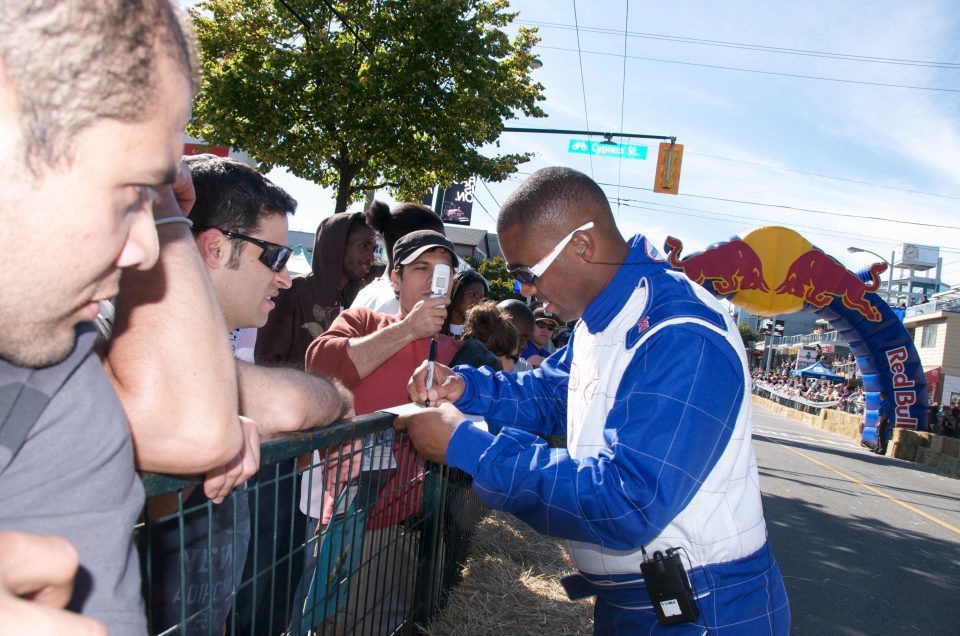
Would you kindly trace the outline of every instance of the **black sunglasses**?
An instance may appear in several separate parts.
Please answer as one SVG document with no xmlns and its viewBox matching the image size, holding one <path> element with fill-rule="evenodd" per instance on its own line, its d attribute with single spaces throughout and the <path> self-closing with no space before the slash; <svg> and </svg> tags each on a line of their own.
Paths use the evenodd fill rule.
<svg viewBox="0 0 960 636">
<path fill-rule="evenodd" d="M 550 331 L 554 331 L 557 327 L 553 323 L 545 321 L 536 321 L 536 325 L 537 327 L 546 329 Z"/>
<path fill-rule="evenodd" d="M 273 271 L 278 273 L 283 270 L 293 251 L 290 247 L 285 246 L 266 241 L 245 235 L 207 226 L 194 225 L 192 229 L 195 231 L 205 231 L 211 229 L 216 229 L 226 236 L 237 239 L 247 241 L 256 245 L 262 249 L 262 253 L 259 257 L 259 261 Z"/>
</svg>

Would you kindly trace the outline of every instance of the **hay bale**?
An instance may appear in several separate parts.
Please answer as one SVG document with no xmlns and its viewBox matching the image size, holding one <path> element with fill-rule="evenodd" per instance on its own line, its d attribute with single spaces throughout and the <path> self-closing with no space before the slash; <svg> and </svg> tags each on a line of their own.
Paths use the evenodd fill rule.
<svg viewBox="0 0 960 636">
<path fill-rule="evenodd" d="M 912 462 L 917 460 L 918 447 L 900 443 L 891 443 L 888 448 L 888 455 L 892 456 L 899 459 Z"/>
<path fill-rule="evenodd" d="M 942 453 L 943 449 L 943 444 L 944 438 L 939 435 L 933 435 L 930 439 L 930 448 L 931 452 L 938 453 Z"/>
<path fill-rule="evenodd" d="M 960 458 L 960 438 L 943 438 L 942 440 L 943 454 L 950 457 L 956 458 Z"/>
<path fill-rule="evenodd" d="M 421 632 L 430 636 L 486 636 L 490 634 L 531 635 L 592 635 L 592 598 L 574 602 L 568 599 L 559 581 L 561 577 L 575 572 L 559 540 L 541 535 L 513 517 L 502 512 L 494 512 L 479 523 L 462 572 L 462 581 L 452 589 L 445 606 Z"/>
</svg>

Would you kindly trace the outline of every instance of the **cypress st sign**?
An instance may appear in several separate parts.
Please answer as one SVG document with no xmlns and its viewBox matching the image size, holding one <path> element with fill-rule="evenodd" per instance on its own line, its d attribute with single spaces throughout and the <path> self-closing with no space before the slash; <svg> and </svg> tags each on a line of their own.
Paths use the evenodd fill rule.
<svg viewBox="0 0 960 636">
<path fill-rule="evenodd" d="M 580 139 L 570 139 L 568 145 L 568 152 L 571 153 L 644 160 L 647 158 L 647 146 L 643 145 L 627 144 L 620 144 L 608 142 L 598 142 Z"/>
</svg>

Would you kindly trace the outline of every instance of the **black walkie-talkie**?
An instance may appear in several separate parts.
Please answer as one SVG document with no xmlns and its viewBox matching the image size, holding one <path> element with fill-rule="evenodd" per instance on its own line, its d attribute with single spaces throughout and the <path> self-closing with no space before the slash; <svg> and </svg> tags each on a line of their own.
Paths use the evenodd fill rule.
<svg viewBox="0 0 960 636">
<path fill-rule="evenodd" d="M 641 572 L 660 624 L 665 625 L 695 621 L 697 615 L 688 578 L 676 549 L 671 549 L 665 554 L 659 551 L 655 552 L 652 559 L 645 559 L 641 564 Z"/>
</svg>

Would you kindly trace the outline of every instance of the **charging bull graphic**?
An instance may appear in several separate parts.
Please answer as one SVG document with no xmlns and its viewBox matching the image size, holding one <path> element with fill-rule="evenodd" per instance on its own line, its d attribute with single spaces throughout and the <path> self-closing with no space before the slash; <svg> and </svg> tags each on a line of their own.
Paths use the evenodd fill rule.
<svg viewBox="0 0 960 636">
<path fill-rule="evenodd" d="M 692 280 L 701 286 L 708 280 L 713 281 L 713 292 L 719 295 L 728 295 L 744 290 L 756 290 L 767 292 L 769 288 L 763 276 L 763 264 L 754 249 L 742 240 L 732 240 L 718 245 L 700 253 L 679 259 L 683 246 L 681 240 L 668 236 L 664 245 L 671 267 L 684 272 Z"/>
<path fill-rule="evenodd" d="M 849 345 L 862 372 L 867 408 L 862 439 L 866 442 L 874 442 L 880 390 L 894 397 L 897 405 L 895 426 L 926 430 L 927 416 L 926 380 L 912 338 L 900 320 L 876 293 L 880 285 L 880 276 L 887 268 L 887 263 L 876 263 L 858 275 L 790 229 L 781 227 L 763 227 L 729 241 L 711 246 L 704 251 L 681 258 L 682 241 L 669 236 L 664 243 L 669 265 L 718 296 L 723 296 L 755 315 L 771 318 L 801 311 L 812 311 L 828 321 Z"/>
<path fill-rule="evenodd" d="M 869 301 L 865 298 L 866 293 L 874 292 L 879 288 L 880 282 L 879 275 L 887 269 L 886 263 L 878 263 L 871 266 L 869 270 L 871 281 L 868 285 L 836 260 L 818 249 L 814 248 L 801 255 L 792 263 L 784 280 L 774 291 L 779 294 L 789 294 L 803 299 L 817 308 L 824 308 L 837 296 L 847 308 L 858 311 L 869 320 L 875 322 L 881 322 L 881 312 Z"/>
</svg>

